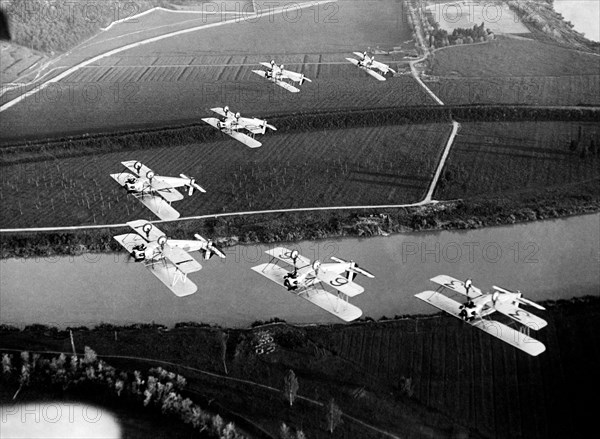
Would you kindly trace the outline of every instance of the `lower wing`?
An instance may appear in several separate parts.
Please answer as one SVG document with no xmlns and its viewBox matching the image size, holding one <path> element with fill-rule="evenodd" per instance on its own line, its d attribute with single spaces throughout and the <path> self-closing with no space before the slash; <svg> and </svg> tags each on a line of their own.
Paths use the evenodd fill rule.
<svg viewBox="0 0 600 439">
<path fill-rule="evenodd" d="M 317 278 L 322 282 L 332 287 L 345 295 L 349 297 L 353 297 L 360 294 L 364 292 L 364 288 L 345 277 L 339 274 L 334 273 L 326 271 L 320 270 L 317 274 Z"/>
<path fill-rule="evenodd" d="M 495 310 L 534 330 L 538 330 L 546 326 L 547 322 L 541 318 L 534 315 L 521 308 L 508 303 L 499 303 L 494 305 Z"/>
</svg>

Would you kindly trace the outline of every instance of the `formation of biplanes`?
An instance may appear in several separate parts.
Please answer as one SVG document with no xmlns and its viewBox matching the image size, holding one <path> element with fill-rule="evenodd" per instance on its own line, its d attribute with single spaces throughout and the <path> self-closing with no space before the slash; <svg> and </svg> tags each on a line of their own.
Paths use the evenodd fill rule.
<svg viewBox="0 0 600 439">
<path fill-rule="evenodd" d="M 478 329 L 532 356 L 540 355 L 546 347 L 530 336 L 530 330 L 538 330 L 546 326 L 547 322 L 525 310 L 520 305 L 527 305 L 543 310 L 543 307 L 523 297 L 522 293 L 494 286 L 491 292 L 484 293 L 469 280 L 463 282 L 446 275 L 440 275 L 430 279 L 440 286 L 437 290 L 418 293 L 416 297 Z M 332 262 L 312 261 L 293 250 L 281 246 L 265 251 L 271 258 L 269 262 L 254 266 L 252 270 L 297 296 L 304 299 L 348 323 L 361 317 L 363 311 L 348 300 L 363 293 L 365 289 L 354 281 L 358 275 L 374 278 L 373 274 L 353 262 L 331 256 Z M 126 223 L 133 232 L 114 237 L 136 262 L 140 263 L 179 298 L 197 292 L 197 286 L 188 278 L 189 274 L 202 270 L 202 265 L 187 252 L 200 252 L 205 261 L 214 256 L 225 258 L 226 254 L 211 241 L 196 234 L 194 240 L 176 240 L 168 238 L 157 226 L 146 220 L 137 220 Z M 170 204 L 185 197 L 177 188 L 187 188 L 189 197 L 196 191 L 206 192 L 193 178 L 181 173 L 179 177 L 160 176 L 139 161 L 126 161 L 121 163 L 129 172 L 111 174 L 112 178 L 161 220 L 174 220 L 181 216 Z M 250 148 L 257 148 L 262 145 L 254 136 L 265 134 L 267 129 L 276 130 L 274 126 L 259 118 L 245 117 L 226 106 L 211 108 L 220 118 L 202 118 L 203 121 Z M 312 82 L 304 74 L 290 71 L 272 61 L 261 63 L 267 70 L 252 70 L 258 75 L 292 93 L 297 93 L 301 90 L 292 83 Z M 396 72 L 387 65 L 376 60 L 366 52 L 354 52 L 357 58 L 346 58 L 354 65 L 379 81 L 386 81 L 385 75 Z M 509 318 L 510 324 L 491 319 L 495 312 Z M 457 301 L 451 294 L 462 296 Z"/>
</svg>

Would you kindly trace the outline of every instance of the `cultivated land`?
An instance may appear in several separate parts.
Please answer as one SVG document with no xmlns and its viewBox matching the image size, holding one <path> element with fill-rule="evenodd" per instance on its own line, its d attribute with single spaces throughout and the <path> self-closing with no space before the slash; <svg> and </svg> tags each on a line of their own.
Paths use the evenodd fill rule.
<svg viewBox="0 0 600 439">
<path fill-rule="evenodd" d="M 565 122 L 467 122 L 461 124 L 461 128 L 445 165 L 443 177 L 434 194 L 435 199 L 450 199 L 480 196 L 491 196 L 535 189 L 541 190 L 600 178 L 600 154 L 587 152 L 582 155 L 582 148 L 589 148 L 589 145 L 600 145 L 600 127 L 595 123 Z M 569 149 L 571 142 L 580 138 L 580 148 L 573 150 Z"/>
<path fill-rule="evenodd" d="M 390 321 L 300 328 L 283 325 L 270 325 L 248 330 L 182 327 L 165 332 L 152 328 L 117 328 L 109 326 L 92 331 L 74 330 L 75 346 L 93 346 L 100 357 L 115 367 L 143 370 L 159 365 L 188 378 L 188 388 L 198 392 L 215 407 L 238 413 L 276 438 L 282 421 L 295 428 L 302 428 L 308 437 L 373 438 L 386 436 L 358 423 L 352 417 L 403 437 L 551 437 L 584 436 L 594 423 L 594 394 L 590 383 L 600 363 L 599 336 L 600 309 L 598 298 L 544 303 L 548 310 L 542 315 L 550 324 L 536 335 L 548 348 L 540 357 L 530 357 L 448 316 L 418 317 Z M 32 328 L 23 332 L 2 331 L 3 348 L 70 351 L 69 333 Z M 323 404 L 333 397 L 346 416 L 332 437 L 324 431 L 324 415 L 319 406 L 305 399 L 297 399 L 292 408 L 282 399 L 283 378 L 288 369 L 294 370 L 299 380 L 299 395 Z M 255 351 L 262 333 L 272 335 L 274 352 L 261 355 Z M 272 387 L 271 390 L 231 379 L 237 378 Z M 186 367 L 212 372 L 222 376 L 209 376 Z M 221 341 L 225 332 L 228 336 L 224 354 Z M 130 357 L 152 358 L 156 361 L 136 360 Z M 112 359 L 111 355 L 124 355 L 130 358 Z M 29 390 L 25 387 L 22 396 L 26 398 Z M 223 360 L 228 368 L 225 375 Z"/>
<path fill-rule="evenodd" d="M 480 103 L 542 105 L 600 105 L 600 56 L 538 41 L 501 37 L 496 40 L 474 45 L 452 46 L 436 50 L 428 71 L 439 78 L 439 82 L 428 83 L 429 87 L 447 104 L 469 104 Z"/>
<path fill-rule="evenodd" d="M 260 114 L 321 108 L 362 108 L 391 105 L 435 104 L 410 76 L 391 78 L 385 83 L 378 83 L 343 59 L 353 51 L 379 47 L 386 50 L 400 45 L 405 50 L 412 50 L 411 35 L 400 3 L 389 1 L 382 3 L 342 1 L 298 9 L 298 17 L 282 13 L 264 14 L 254 19 L 209 16 L 192 18 L 190 14 L 179 14 L 182 22 L 158 28 L 150 24 L 148 29 L 137 29 L 143 22 L 155 20 L 152 13 L 141 17 L 125 31 L 119 29 L 130 25 L 126 22 L 115 26 L 103 35 L 66 55 L 56 66 L 57 72 L 84 59 L 121 45 L 192 26 L 213 26 L 131 49 L 88 65 L 4 112 L 1 123 L 3 140 L 49 136 L 78 132 L 91 132 L 135 126 L 155 126 L 169 122 L 197 120 L 211 107 L 228 104 L 244 113 Z M 251 73 L 259 61 L 267 61 L 273 58 L 295 70 L 302 71 L 316 82 L 304 84 L 302 93 L 293 95 Z M 394 67 L 407 65 L 402 52 L 378 58 Z M 2 98 L 4 103 L 20 91 L 15 90 Z"/>
<path fill-rule="evenodd" d="M 110 178 L 109 174 L 127 170 L 119 162 L 138 159 L 160 175 L 175 176 L 182 172 L 193 177 L 207 190 L 206 194 L 197 193 L 177 203 L 175 207 L 185 216 L 227 212 L 281 208 L 376 204 L 399 204 L 416 202 L 423 198 L 430 182 L 451 128 L 448 124 L 439 123 L 324 130 L 265 136 L 261 149 L 250 150 L 226 136 L 224 140 L 151 149 L 139 148 L 117 153 L 45 160 L 2 167 L 0 198 L 6 207 L 0 216 L 1 227 L 37 226 L 120 223 L 131 219 L 151 217 L 151 213 Z"/>
</svg>

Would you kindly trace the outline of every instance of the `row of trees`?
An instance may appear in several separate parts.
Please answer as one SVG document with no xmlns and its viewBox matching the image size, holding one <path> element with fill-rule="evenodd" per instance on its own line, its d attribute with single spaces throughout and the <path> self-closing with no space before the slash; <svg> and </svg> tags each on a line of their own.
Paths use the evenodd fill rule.
<svg viewBox="0 0 600 439">
<path fill-rule="evenodd" d="M 13 398 L 17 398 L 22 389 L 28 386 L 36 386 L 67 389 L 75 389 L 82 385 L 98 385 L 120 398 L 127 398 L 141 403 L 145 406 L 158 408 L 163 414 L 175 416 L 198 431 L 203 431 L 214 437 L 228 439 L 242 439 L 247 437 L 239 432 L 233 422 L 226 422 L 220 415 L 211 413 L 204 410 L 189 398 L 184 398 L 180 393 L 187 384 L 183 376 L 170 372 L 160 367 L 150 369 L 146 375 L 137 370 L 132 373 L 118 370 L 99 359 L 92 349 L 85 347 L 85 353 L 83 357 L 74 354 L 70 356 L 63 354 L 50 358 L 46 358 L 36 353 L 22 352 L 16 360 L 11 353 L 2 354 L 2 381 L 8 382 L 15 381 L 20 385 Z"/>
<path fill-rule="evenodd" d="M 67 51 L 112 22 L 134 16 L 152 7 L 169 5 L 167 0 L 112 0 L 108 1 L 102 0 L 6 0 L 1 3 L 8 17 L 13 41 L 18 44 L 36 50 L 48 53 L 61 52 Z"/>
<path fill-rule="evenodd" d="M 426 14 L 429 25 L 425 31 L 428 42 L 431 47 L 437 48 L 452 45 L 470 44 L 478 42 L 483 42 L 494 38 L 494 34 L 488 29 L 486 31 L 484 21 L 479 25 L 475 25 L 471 28 L 456 28 L 450 33 L 446 30 L 441 28 L 434 18 L 432 14 Z"/>
</svg>

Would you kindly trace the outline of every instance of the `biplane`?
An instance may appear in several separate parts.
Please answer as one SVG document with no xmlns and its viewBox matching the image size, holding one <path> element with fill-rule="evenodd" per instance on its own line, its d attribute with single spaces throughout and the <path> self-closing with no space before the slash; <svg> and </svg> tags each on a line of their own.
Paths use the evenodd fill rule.
<svg viewBox="0 0 600 439">
<path fill-rule="evenodd" d="M 182 174 L 178 177 L 169 177 L 156 175 L 150 168 L 138 161 L 126 161 L 121 163 L 133 173 L 123 172 L 116 174 L 110 176 L 162 220 L 171 220 L 179 218 L 180 214 L 170 205 L 174 201 L 178 201 L 184 198 L 183 194 L 176 189 L 178 187 L 188 187 L 188 196 L 192 196 L 195 188 L 201 192 L 207 192 L 195 182 L 195 179 Z"/>
<path fill-rule="evenodd" d="M 377 61 L 374 58 L 374 56 L 369 56 L 366 52 L 362 53 L 358 52 L 352 52 L 359 58 L 359 60 L 352 58 L 345 58 L 349 61 L 354 65 L 358 67 L 363 70 L 371 76 L 381 81 L 386 81 L 385 75 L 389 72 L 396 73 L 396 71 L 391 68 L 387 65 Z M 379 72 L 375 71 L 379 69 Z"/>
<path fill-rule="evenodd" d="M 282 247 L 278 247 L 265 252 L 272 257 L 269 262 L 253 267 L 253 270 L 288 290 L 341 319 L 348 322 L 357 319 L 362 315 L 362 311 L 357 307 L 349 303 L 348 298 L 356 296 L 364 292 L 364 288 L 354 282 L 356 275 L 361 274 L 370 278 L 375 277 L 369 272 L 361 268 L 353 261 L 347 261 L 334 257 L 330 257 L 335 263 L 322 263 L 317 260 L 312 263 L 309 259 L 299 254 L 297 250 L 291 250 Z M 336 295 L 324 289 L 325 284 L 338 291 Z M 282 262 L 292 267 L 291 271 L 277 264 Z"/>
<path fill-rule="evenodd" d="M 198 251 L 202 253 L 204 259 L 208 259 L 215 255 L 225 259 L 225 254 L 210 241 L 203 238 L 199 235 L 195 235 L 196 240 L 176 240 L 170 239 L 154 225 L 144 220 L 137 220 L 126 223 L 135 232 L 114 236 L 114 239 L 121 244 L 133 258 L 137 262 L 143 263 L 145 267 L 176 295 L 180 297 L 190 295 L 197 291 L 197 286 L 187 278 L 188 274 L 201 270 L 202 266 L 187 252 Z"/>
<path fill-rule="evenodd" d="M 218 107 L 210 109 L 224 118 L 220 119 L 216 118 L 202 118 L 203 121 L 214 127 L 251 148 L 256 148 L 261 146 L 262 144 L 254 138 L 256 134 L 265 134 L 267 127 L 273 130 L 277 129 L 272 125 L 268 124 L 266 120 L 255 118 L 251 118 L 241 117 L 240 113 L 235 113 L 226 106 L 224 108 Z M 239 131 L 245 130 L 251 133 L 252 137 Z"/>
<path fill-rule="evenodd" d="M 472 285 L 471 279 L 463 282 L 446 275 L 438 275 L 430 280 L 439 285 L 437 291 L 424 291 L 414 296 L 481 330 L 533 356 L 537 356 L 546 350 L 544 344 L 530 337 L 529 329 L 538 330 L 548 325 L 546 321 L 521 308 L 520 305 L 529 305 L 538 309 L 544 310 L 545 308 L 534 302 L 523 297 L 521 291 L 514 292 L 493 285 L 493 291 L 485 294 L 478 288 Z M 512 323 L 517 324 L 517 329 L 495 320 L 487 318 L 494 312 L 498 312 L 512 319 Z M 457 301 L 443 294 L 450 291 L 459 294 L 467 299 L 463 302 Z"/>
<path fill-rule="evenodd" d="M 305 77 L 303 73 L 299 73 L 288 70 L 285 69 L 283 64 L 277 65 L 273 59 L 270 63 L 264 62 L 260 62 L 261 65 L 267 68 L 267 70 L 251 70 L 255 73 L 264 78 L 273 82 L 283 88 L 293 93 L 298 93 L 300 90 L 293 85 L 285 81 L 286 80 L 297 82 L 301 85 L 306 81 L 312 82 L 309 78 Z"/>
</svg>

